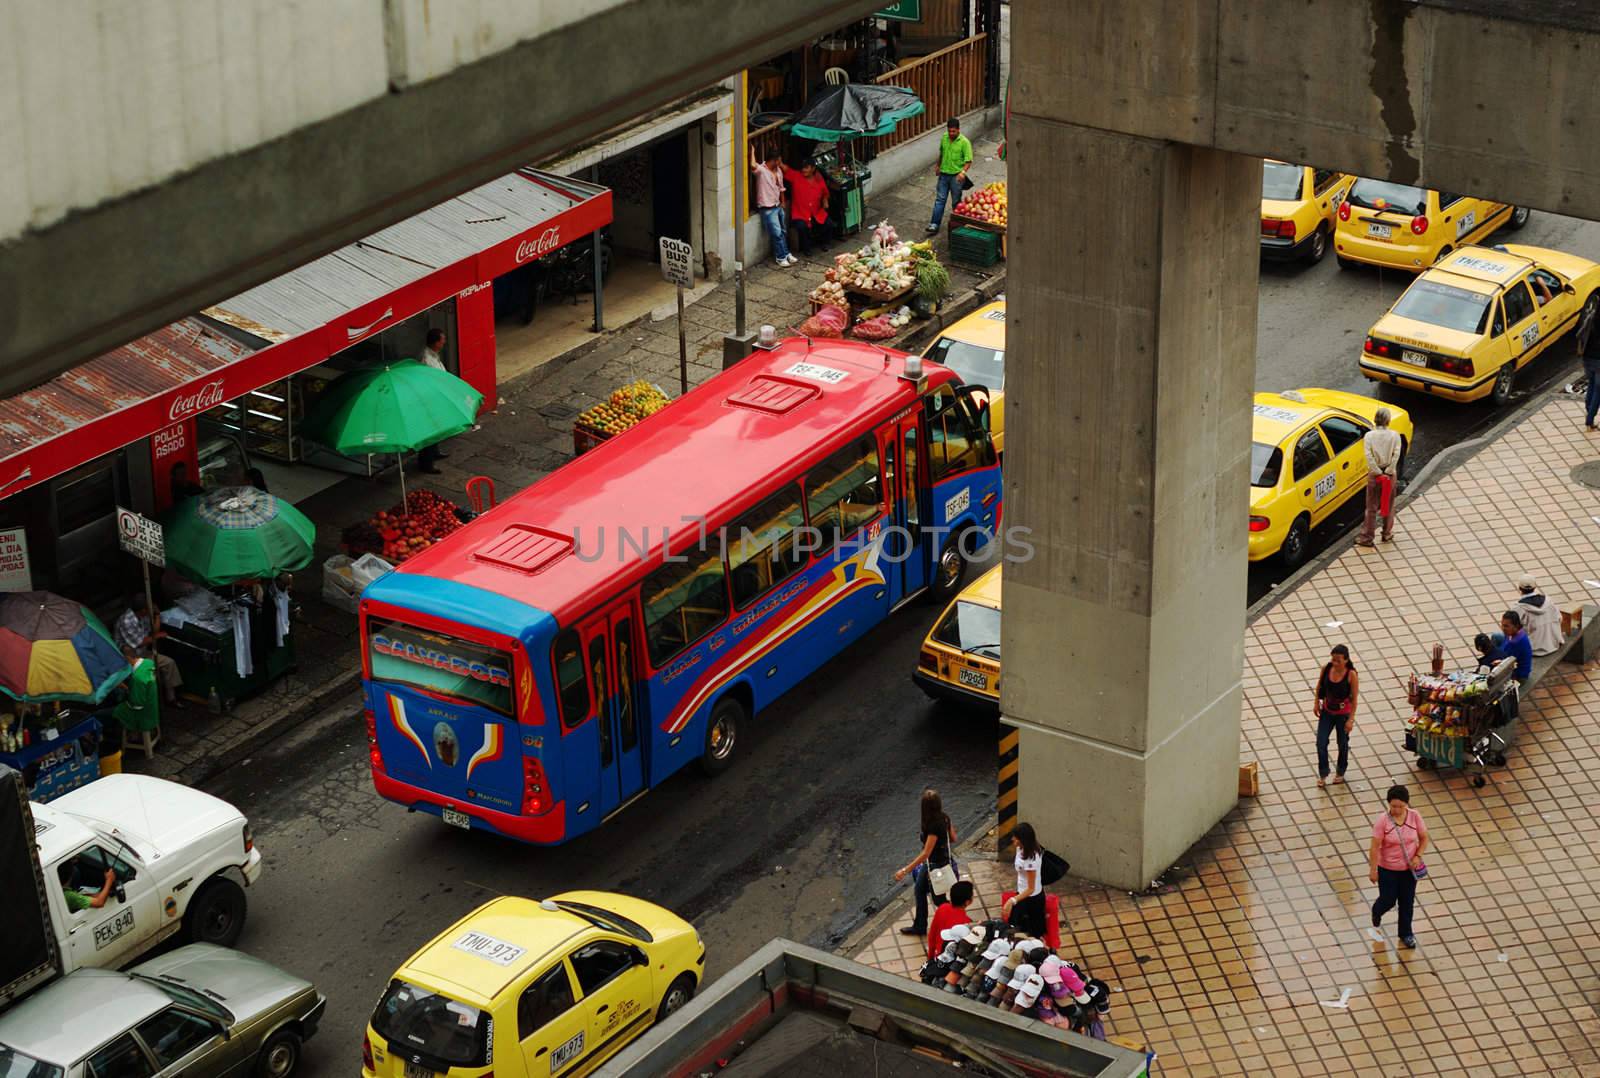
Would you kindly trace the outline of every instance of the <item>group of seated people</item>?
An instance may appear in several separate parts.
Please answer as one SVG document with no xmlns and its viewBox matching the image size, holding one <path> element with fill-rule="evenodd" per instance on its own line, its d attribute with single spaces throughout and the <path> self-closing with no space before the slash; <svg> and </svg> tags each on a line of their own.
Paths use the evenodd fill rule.
<svg viewBox="0 0 1600 1078">
<path fill-rule="evenodd" d="M 1553 600 L 1538 589 L 1536 580 L 1529 574 L 1523 574 L 1518 583 L 1520 594 L 1510 608 L 1501 615 L 1499 632 L 1477 634 L 1474 642 L 1478 655 L 1478 669 L 1491 670 L 1503 659 L 1512 658 L 1516 661 L 1515 678 L 1524 685 L 1531 678 L 1533 657 L 1555 653 L 1564 641 L 1559 610 Z"/>
</svg>

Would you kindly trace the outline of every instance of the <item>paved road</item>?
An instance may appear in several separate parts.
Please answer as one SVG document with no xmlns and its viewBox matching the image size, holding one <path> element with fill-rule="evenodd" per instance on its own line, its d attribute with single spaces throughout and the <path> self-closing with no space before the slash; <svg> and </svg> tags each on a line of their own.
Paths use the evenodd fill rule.
<svg viewBox="0 0 1600 1078">
<path fill-rule="evenodd" d="M 680 775 L 595 834 L 559 849 L 534 849 L 463 833 L 381 801 L 372 792 L 355 698 L 282 741 L 211 787 L 251 815 L 269 867 L 255 890 L 241 947 L 315 979 L 331 998 L 323 1032 L 308 1052 L 308 1075 L 350 1073 L 357 1063 L 365 1018 L 390 973 L 419 943 L 494 893 L 541 895 L 572 887 L 618 888 L 661 902 L 694 919 L 709 943 L 713 976 L 776 934 L 827 947 L 841 937 L 892 888 L 891 874 L 915 849 L 916 798 L 925 783 L 940 787 L 963 835 L 992 812 L 996 722 L 935 710 L 907 677 L 930 613 L 925 606 L 905 612 L 861 641 L 745 732 L 738 765 L 714 782 L 691 772 Z M 1406 278 L 1337 270 L 1331 259 L 1309 270 L 1264 269 L 1257 385 L 1263 389 L 1314 385 L 1363 391 L 1353 358 L 1365 331 L 1403 288 Z M 1405 395 L 1420 427 L 1411 467 L 1494 421 L 1489 407 L 1454 406 Z M 1600 226 L 1537 215 L 1518 240 L 1559 246 L 1600 258 Z M 1568 361 L 1541 360 L 1524 392 L 1557 377 Z M 1271 585 L 1271 568 L 1252 574 L 1253 597 Z"/>
</svg>

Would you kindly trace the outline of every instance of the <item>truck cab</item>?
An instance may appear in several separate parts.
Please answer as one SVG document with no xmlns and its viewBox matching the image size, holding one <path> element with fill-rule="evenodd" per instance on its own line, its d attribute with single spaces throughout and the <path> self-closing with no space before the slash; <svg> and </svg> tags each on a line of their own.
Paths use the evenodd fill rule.
<svg viewBox="0 0 1600 1078">
<path fill-rule="evenodd" d="M 45 804 L 30 804 L 43 885 L 42 901 L 64 973 L 83 967 L 119 968 L 176 933 L 183 932 L 188 941 L 232 945 L 243 928 L 245 910 L 244 890 L 259 877 L 261 861 L 245 817 L 229 804 L 202 792 L 152 777 L 123 774 L 106 777 Z"/>
</svg>

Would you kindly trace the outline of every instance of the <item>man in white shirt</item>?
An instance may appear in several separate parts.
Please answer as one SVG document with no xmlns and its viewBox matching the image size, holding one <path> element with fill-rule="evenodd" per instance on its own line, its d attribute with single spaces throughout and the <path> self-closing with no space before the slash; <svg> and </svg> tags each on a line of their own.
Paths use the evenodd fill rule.
<svg viewBox="0 0 1600 1078">
<path fill-rule="evenodd" d="M 1538 588 L 1535 578 L 1531 574 L 1523 573 L 1518 582 L 1519 596 L 1512 606 L 1521 616 L 1535 656 L 1547 655 L 1559 650 L 1564 640 L 1561 627 L 1559 610 L 1554 602 Z"/>
<path fill-rule="evenodd" d="M 1368 472 L 1364 521 L 1356 544 L 1367 547 L 1373 547 L 1378 515 L 1383 515 L 1382 542 L 1392 541 L 1395 515 L 1393 503 L 1394 488 L 1398 480 L 1398 469 L 1404 442 L 1399 433 L 1390 429 L 1391 414 L 1387 408 L 1379 408 L 1374 416 L 1375 428 L 1364 435 L 1363 446 Z M 1389 503 L 1387 513 L 1382 512 L 1386 496 Z"/>
<path fill-rule="evenodd" d="M 427 332 L 421 360 L 424 364 L 438 370 L 447 371 L 442 355 L 448 341 L 443 330 L 434 328 Z M 422 447 L 418 454 L 419 471 L 430 474 L 440 474 L 436 461 L 447 456 L 436 444 Z"/>
</svg>

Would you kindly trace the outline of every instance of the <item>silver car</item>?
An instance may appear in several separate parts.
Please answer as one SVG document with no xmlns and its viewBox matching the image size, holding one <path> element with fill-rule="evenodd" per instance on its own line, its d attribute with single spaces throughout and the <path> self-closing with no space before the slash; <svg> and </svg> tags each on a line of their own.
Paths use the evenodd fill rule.
<svg viewBox="0 0 1600 1078">
<path fill-rule="evenodd" d="M 207 944 L 182 947 L 124 972 L 83 968 L 31 994 L 0 1016 L 0 1078 L 149 1078 L 179 1074 L 196 1078 L 252 1073 L 270 1078 L 282 1078 L 295 1072 L 303 1042 L 314 1034 L 327 1003 L 311 984 L 240 952 Z"/>
</svg>

